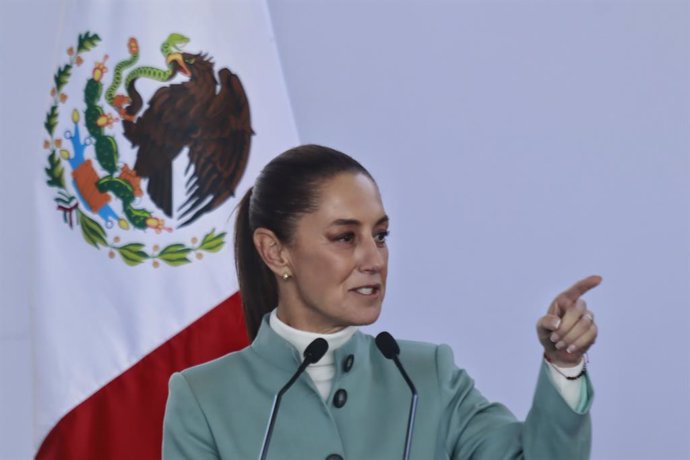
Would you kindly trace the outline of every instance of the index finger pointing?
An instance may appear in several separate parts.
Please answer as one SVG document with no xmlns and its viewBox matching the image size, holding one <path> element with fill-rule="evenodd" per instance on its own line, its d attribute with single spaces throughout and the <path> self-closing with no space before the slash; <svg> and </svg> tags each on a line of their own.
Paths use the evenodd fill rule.
<svg viewBox="0 0 690 460">
<path fill-rule="evenodd" d="M 592 275 L 577 282 L 572 286 L 563 292 L 562 295 L 573 301 L 576 301 L 580 297 L 590 290 L 599 285 L 602 281 L 602 277 L 597 275 Z"/>
</svg>

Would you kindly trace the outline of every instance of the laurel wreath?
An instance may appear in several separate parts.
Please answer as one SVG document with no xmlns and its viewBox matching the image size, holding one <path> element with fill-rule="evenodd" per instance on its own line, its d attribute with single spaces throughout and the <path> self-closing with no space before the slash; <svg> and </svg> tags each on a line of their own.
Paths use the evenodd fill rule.
<svg viewBox="0 0 690 460">
<path fill-rule="evenodd" d="M 53 77 L 54 86 L 51 90 L 52 102 L 43 124 L 50 138 L 44 141 L 44 147 L 50 151 L 47 160 L 48 164 L 45 169 L 47 185 L 58 189 L 55 201 L 62 212 L 64 222 L 72 227 L 75 223 L 80 226 L 84 241 L 98 249 L 102 247 L 109 248 L 108 254 L 111 259 L 118 253 L 124 263 L 130 266 L 136 266 L 150 259 L 154 267 L 158 267 L 161 261 L 170 266 L 178 266 L 191 263 L 193 254 L 198 261 L 203 258 L 204 253 L 217 253 L 225 246 L 226 232 L 216 233 L 214 228 L 199 241 L 195 236 L 191 240 L 191 245 L 180 243 L 174 243 L 161 248 L 155 244 L 149 249 L 142 243 L 131 243 L 120 245 L 120 240 L 117 236 L 110 240 L 102 225 L 81 210 L 77 198 L 68 191 L 65 184 L 65 173 L 61 157 L 57 152 L 62 149 L 62 140 L 55 137 L 55 130 L 58 124 L 60 104 L 66 102 L 67 96 L 61 92 L 68 83 L 75 65 L 79 66 L 84 61 L 81 55 L 96 47 L 101 40 L 99 36 L 88 31 L 79 35 L 76 50 L 70 47 L 67 51 L 69 58 L 67 63 L 57 69 Z M 73 222 L 72 213 L 76 215 L 76 222 Z"/>
</svg>

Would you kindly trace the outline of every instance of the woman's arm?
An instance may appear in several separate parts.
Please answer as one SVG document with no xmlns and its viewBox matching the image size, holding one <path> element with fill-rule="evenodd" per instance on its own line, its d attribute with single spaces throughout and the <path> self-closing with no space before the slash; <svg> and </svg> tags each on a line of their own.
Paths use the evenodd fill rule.
<svg viewBox="0 0 690 460">
<path fill-rule="evenodd" d="M 447 451 L 452 459 L 501 459 L 530 458 L 588 459 L 591 446 L 591 421 L 589 413 L 593 393 L 591 385 L 585 371 L 577 377 L 581 396 L 576 404 L 569 403 L 556 385 L 559 379 L 568 380 L 564 375 L 552 376 L 551 368 L 546 362 L 542 364 L 532 407 L 524 423 L 517 421 L 511 412 L 503 405 L 489 402 L 475 389 L 472 379 L 455 366 L 450 348 L 442 346 L 437 349 L 437 361 L 440 389 L 448 399 L 448 424 Z M 566 368 L 580 365 L 586 352 L 595 341 L 598 333 L 593 314 L 581 298 L 586 292 L 600 284 L 601 276 L 591 276 L 578 282 L 555 298 L 545 315 L 537 322 L 537 335 L 544 348 L 544 356 L 557 372 Z"/>
<path fill-rule="evenodd" d="M 586 376 L 582 377 L 586 386 L 588 404 L 580 411 L 573 410 L 566 402 L 550 380 L 547 364 L 542 363 L 532 406 L 525 422 L 519 422 L 503 404 L 489 402 L 474 386 L 474 382 L 465 372 L 455 366 L 451 349 L 447 346 L 442 345 L 437 348 L 436 356 L 440 393 L 446 404 L 445 427 L 447 431 L 445 449 L 450 459 L 467 460 L 536 459 L 583 460 L 589 458 L 591 442 L 591 426 L 589 408 L 592 398 L 591 386 Z"/>
</svg>

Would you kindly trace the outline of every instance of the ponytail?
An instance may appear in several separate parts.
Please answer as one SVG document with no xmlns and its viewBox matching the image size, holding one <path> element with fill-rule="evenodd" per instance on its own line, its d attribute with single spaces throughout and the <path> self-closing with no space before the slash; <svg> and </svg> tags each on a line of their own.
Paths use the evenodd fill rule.
<svg viewBox="0 0 690 460">
<path fill-rule="evenodd" d="M 260 257 L 253 241 L 253 231 L 249 217 L 251 199 L 253 188 L 250 188 L 244 196 L 238 206 L 235 228 L 235 261 L 241 296 L 246 326 L 250 341 L 255 339 L 263 316 L 277 306 L 278 300 L 277 283 L 274 275 Z"/>
</svg>

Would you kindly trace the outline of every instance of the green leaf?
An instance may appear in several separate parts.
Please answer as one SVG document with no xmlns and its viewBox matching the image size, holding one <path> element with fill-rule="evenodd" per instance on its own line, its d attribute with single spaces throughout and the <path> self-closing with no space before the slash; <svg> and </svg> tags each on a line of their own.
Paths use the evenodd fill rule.
<svg viewBox="0 0 690 460">
<path fill-rule="evenodd" d="M 146 260 L 150 257 L 143 249 L 144 245 L 140 243 L 132 243 L 115 248 L 119 253 L 126 264 L 131 266 L 135 266 L 140 264 Z"/>
<path fill-rule="evenodd" d="M 224 239 L 226 235 L 226 232 L 223 232 L 215 236 L 215 229 L 212 229 L 209 233 L 205 235 L 199 247 L 200 250 L 211 252 L 218 252 L 222 249 L 225 244 Z"/>
<path fill-rule="evenodd" d="M 79 222 L 82 229 L 82 235 L 87 242 L 97 248 L 101 245 L 105 246 L 107 245 L 106 234 L 101 225 L 97 222 L 89 217 L 80 210 L 78 210 Z"/>
<path fill-rule="evenodd" d="M 59 204 L 66 206 L 70 206 L 76 201 L 76 197 L 73 196 L 67 193 L 63 190 L 59 190 L 58 193 L 58 197 L 57 197 L 53 200 Z"/>
<path fill-rule="evenodd" d="M 101 41 L 100 37 L 96 34 L 92 34 L 88 31 L 83 34 L 80 34 L 78 38 L 78 43 L 77 52 L 80 53 L 90 50 L 97 46 L 97 44 Z"/>
<path fill-rule="evenodd" d="M 55 127 L 57 126 L 58 116 L 57 105 L 53 105 L 50 109 L 46 116 L 46 119 L 44 123 L 44 126 L 51 137 L 53 135 Z"/>
<path fill-rule="evenodd" d="M 68 200 L 60 197 L 56 198 L 55 197 L 55 202 L 64 206 L 70 206 L 72 202 L 72 200 Z"/>
<path fill-rule="evenodd" d="M 47 184 L 54 187 L 63 188 L 65 187 L 64 178 L 64 170 L 61 164 L 60 159 L 57 154 L 54 149 L 48 157 L 49 167 L 44 169 L 48 177 Z"/>
<path fill-rule="evenodd" d="M 63 67 L 59 68 L 54 76 L 54 80 L 57 92 L 59 93 L 64 86 L 65 86 L 68 81 L 71 74 L 72 64 L 65 64 Z"/>
<path fill-rule="evenodd" d="M 158 254 L 158 258 L 159 258 L 169 265 L 173 266 L 177 266 L 192 262 L 186 257 L 192 250 L 182 244 L 173 244 L 166 247 Z"/>
</svg>

